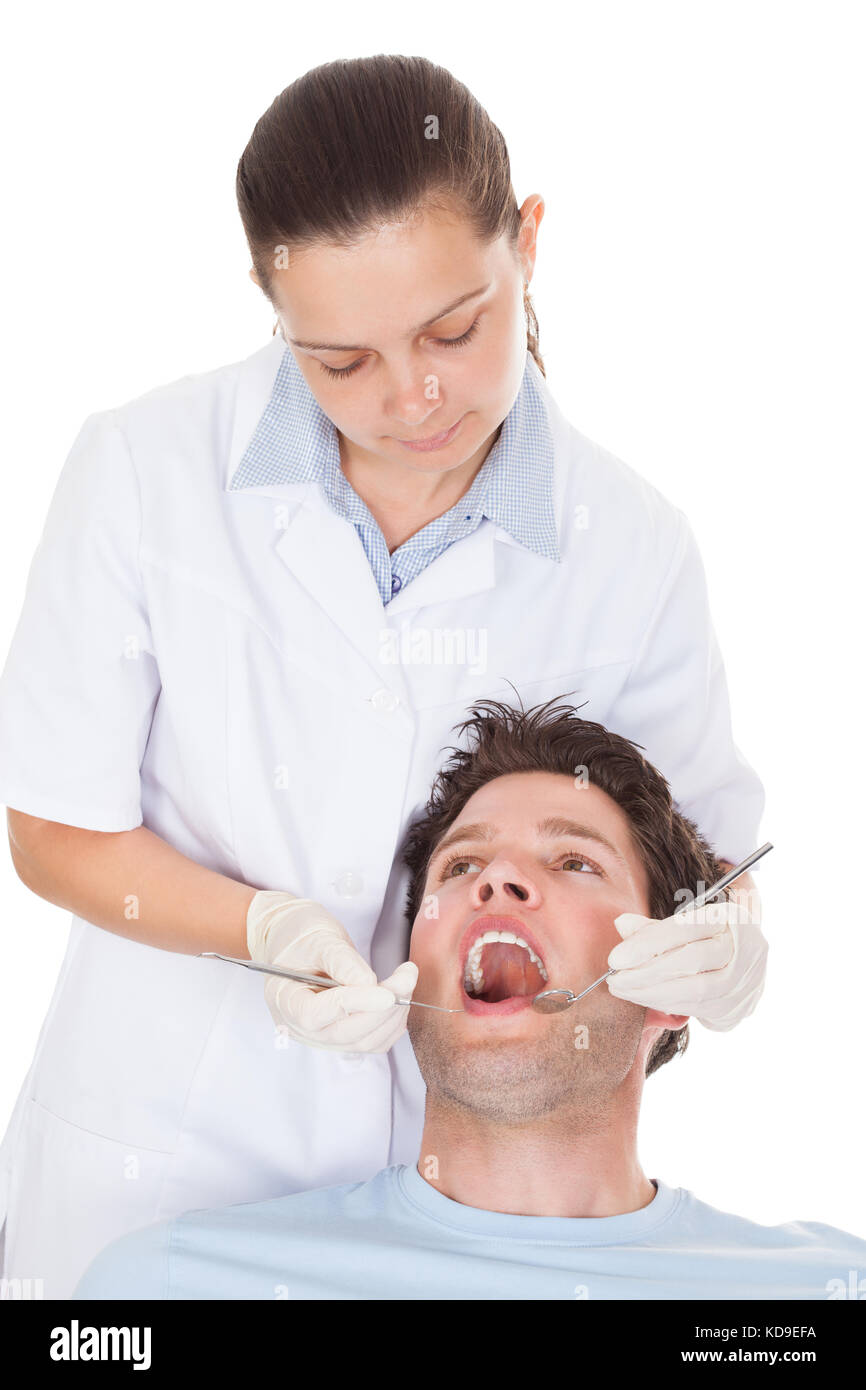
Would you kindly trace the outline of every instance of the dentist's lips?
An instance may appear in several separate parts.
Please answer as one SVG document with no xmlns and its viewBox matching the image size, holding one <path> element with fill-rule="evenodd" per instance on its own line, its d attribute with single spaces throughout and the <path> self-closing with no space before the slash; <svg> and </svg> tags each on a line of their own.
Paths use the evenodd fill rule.
<svg viewBox="0 0 866 1390">
<path fill-rule="evenodd" d="M 474 919 L 465 930 L 460 945 L 460 984 L 463 1008 L 467 1014 L 487 1017 L 509 1015 L 530 1008 L 534 994 L 514 995 L 493 1003 L 467 994 L 463 983 L 465 975 L 467 957 L 472 946 L 478 938 L 488 931 L 511 932 L 526 942 L 543 962 L 543 952 L 537 940 L 523 921 L 509 916 L 491 915 Z M 546 987 L 543 983 L 540 988 Z"/>
<path fill-rule="evenodd" d="M 462 417 L 452 426 L 446 430 L 422 440 L 414 441 L 396 438 L 398 443 L 411 450 L 424 452 L 439 449 L 452 441 L 464 417 Z"/>
</svg>

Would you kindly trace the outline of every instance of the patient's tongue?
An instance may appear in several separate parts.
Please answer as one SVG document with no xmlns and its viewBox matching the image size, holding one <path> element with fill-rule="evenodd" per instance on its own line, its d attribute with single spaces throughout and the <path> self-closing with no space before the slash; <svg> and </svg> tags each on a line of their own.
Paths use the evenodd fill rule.
<svg viewBox="0 0 866 1390">
<path fill-rule="evenodd" d="M 544 978 L 524 948 L 514 943 L 490 942 L 482 948 L 481 967 L 484 980 L 484 988 L 480 997 L 486 1002 L 493 1003 L 512 997 L 536 994 L 544 988 Z"/>
</svg>

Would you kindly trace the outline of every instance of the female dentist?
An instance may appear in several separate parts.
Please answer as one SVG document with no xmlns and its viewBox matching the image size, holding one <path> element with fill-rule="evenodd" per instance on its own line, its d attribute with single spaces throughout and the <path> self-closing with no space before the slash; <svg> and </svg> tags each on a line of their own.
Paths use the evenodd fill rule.
<svg viewBox="0 0 866 1390">
<path fill-rule="evenodd" d="M 237 196 L 257 281 L 275 310 L 281 333 L 246 360 L 184 379 L 86 419 L 59 476 L 0 686 L 0 782 L 15 869 L 29 889 L 73 913 L 69 943 L 46 1019 L 0 1153 L 5 1216 L 5 1277 L 41 1278 L 46 1298 L 67 1297 L 95 1253 L 118 1234 L 187 1209 L 240 1202 L 369 1177 L 390 1163 L 414 1161 L 423 1123 L 423 1085 L 404 1029 L 417 969 L 406 961 L 405 874 L 396 858 L 406 826 L 426 797 L 452 730 L 475 698 L 519 695 L 526 705 L 573 692 L 585 715 L 639 742 L 668 778 L 679 804 L 731 863 L 755 848 L 764 792 L 732 740 L 726 684 L 695 543 L 685 516 L 636 473 L 573 429 L 555 404 L 544 377 L 528 293 L 544 203 L 532 195 L 517 209 L 503 137 L 461 82 L 424 59 L 382 56 L 324 64 L 287 87 L 260 119 L 238 165 Z M 750 911 L 716 925 L 630 921 L 615 992 L 728 1029 L 753 1008 L 762 987 L 765 949 L 754 892 Z M 206 950 L 331 973 L 344 987 L 319 992 L 270 980 L 240 969 L 196 956 Z"/>
</svg>

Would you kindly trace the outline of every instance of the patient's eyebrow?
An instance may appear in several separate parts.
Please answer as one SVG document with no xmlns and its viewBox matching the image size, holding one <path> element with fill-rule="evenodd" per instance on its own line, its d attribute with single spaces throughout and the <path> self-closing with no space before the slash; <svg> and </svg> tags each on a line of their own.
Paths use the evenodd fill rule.
<svg viewBox="0 0 866 1390">
<path fill-rule="evenodd" d="M 548 838 L 562 838 L 566 837 L 588 839 L 604 846 L 619 864 L 627 868 L 627 860 L 610 840 L 595 827 L 582 824 L 565 817 L 551 816 L 539 822 L 535 828 L 538 835 Z M 429 868 L 452 844 L 476 841 L 489 841 L 496 834 L 496 827 L 488 823 L 480 822 L 466 825 L 452 829 L 439 843 L 431 856 Z"/>
<path fill-rule="evenodd" d="M 627 861 L 611 840 L 595 827 L 580 824 L 568 818 L 553 816 L 539 822 L 536 828 L 539 834 L 553 838 L 568 837 L 590 839 L 604 846 L 617 861 L 626 867 Z"/>
<path fill-rule="evenodd" d="M 434 863 L 452 844 L 473 841 L 489 841 L 495 832 L 493 827 L 487 823 L 466 824 L 450 831 L 439 843 L 431 855 L 430 864 Z"/>
</svg>

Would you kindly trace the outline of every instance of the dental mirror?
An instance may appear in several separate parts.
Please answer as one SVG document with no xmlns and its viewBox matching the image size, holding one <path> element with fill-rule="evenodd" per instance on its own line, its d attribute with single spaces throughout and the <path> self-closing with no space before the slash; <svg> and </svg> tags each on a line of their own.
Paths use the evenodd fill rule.
<svg viewBox="0 0 866 1390">
<path fill-rule="evenodd" d="M 570 989 L 562 988 L 542 992 L 533 999 L 531 1007 L 538 1012 L 548 1014 L 562 1012 L 581 999 L 610 975 L 617 972 L 612 968 L 579 994 L 575 995 Z"/>
<path fill-rule="evenodd" d="M 552 1014 L 564 1011 L 584 997 L 612 974 L 617 973 L 615 969 L 610 969 L 579 994 L 574 994 L 570 989 L 560 988 L 544 991 L 534 997 L 531 1007 L 536 1011 L 543 1014 Z M 702 894 L 690 902 L 683 902 L 677 907 L 672 915 L 676 915 L 685 911 L 702 907 L 732 882 L 746 872 L 748 868 L 773 848 L 772 843 L 768 842 L 731 869 Z"/>
</svg>

